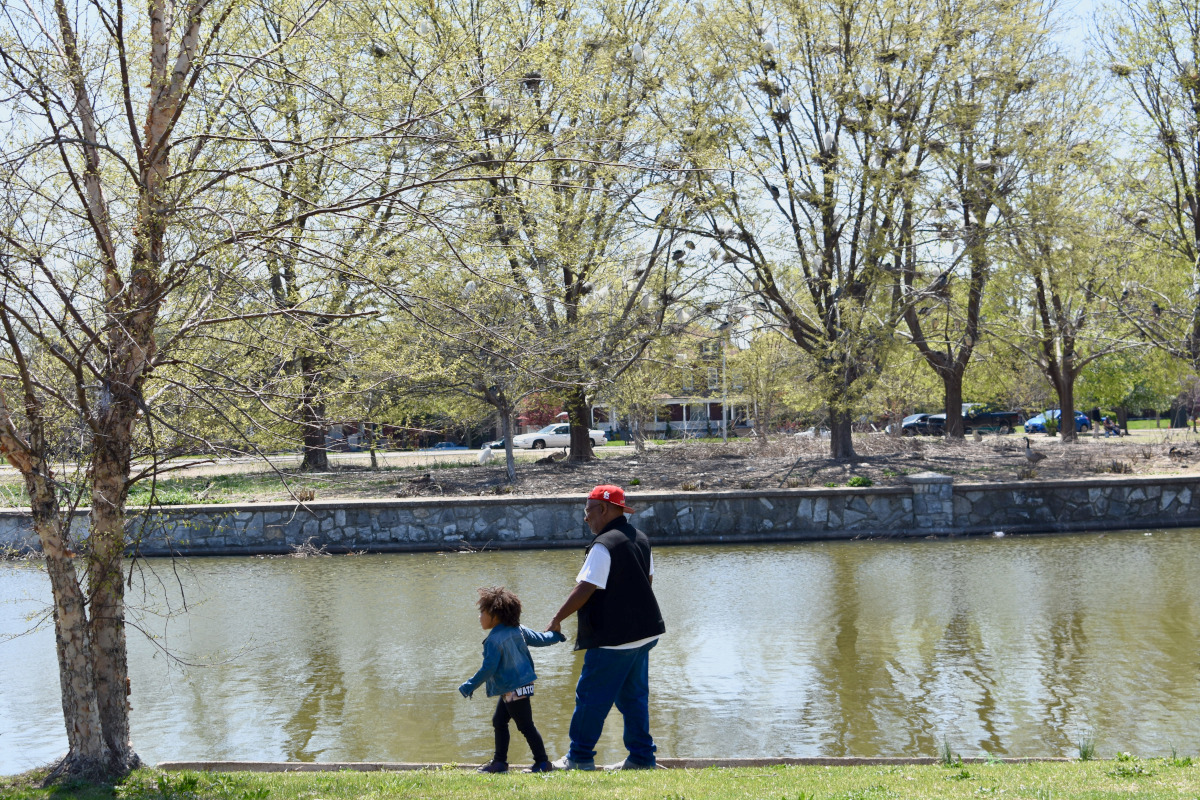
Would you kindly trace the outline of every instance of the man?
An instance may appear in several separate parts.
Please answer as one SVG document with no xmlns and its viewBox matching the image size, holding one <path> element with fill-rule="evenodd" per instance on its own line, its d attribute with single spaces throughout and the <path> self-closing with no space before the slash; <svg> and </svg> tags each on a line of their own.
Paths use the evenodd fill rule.
<svg viewBox="0 0 1200 800">
<path fill-rule="evenodd" d="M 586 651 L 576 693 L 576 705 L 570 728 L 571 750 L 554 764 L 557 769 L 594 770 L 595 749 L 606 717 L 614 703 L 624 718 L 624 743 L 630 756 L 609 769 L 654 769 L 656 748 L 649 730 L 648 697 L 648 654 L 666 628 L 652 589 L 653 563 L 649 539 L 626 520 L 625 512 L 630 512 L 622 489 L 608 484 L 594 487 L 585 505 L 585 520 L 594 537 L 586 551 L 586 559 L 576 585 L 546 630 L 559 632 L 562 621 L 578 611 L 577 649 Z"/>
</svg>

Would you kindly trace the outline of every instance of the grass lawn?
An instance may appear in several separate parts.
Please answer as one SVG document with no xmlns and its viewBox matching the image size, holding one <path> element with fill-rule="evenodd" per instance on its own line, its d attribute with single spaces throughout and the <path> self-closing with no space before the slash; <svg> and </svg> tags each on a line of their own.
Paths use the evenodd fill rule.
<svg viewBox="0 0 1200 800">
<path fill-rule="evenodd" d="M 1140 420 L 1129 420 L 1127 423 L 1129 430 L 1156 430 L 1156 424 L 1154 419 L 1142 419 Z M 1185 433 L 1190 432 L 1190 429 L 1186 430 L 1182 429 L 1170 429 L 1168 418 L 1163 418 L 1158 423 L 1157 430 L 1164 433 L 1168 432 L 1181 433 Z"/>
<path fill-rule="evenodd" d="M 794 766 L 615 773 L 566 773 L 482 776 L 454 769 L 415 772 L 265 773 L 166 773 L 141 769 L 115 787 L 65 786 L 49 789 L 36 788 L 37 773 L 0 780 L 0 798 L 19 800 L 54 800 L 58 798 L 152 800 L 292 800 L 334 800 L 338 798 L 425 798 L 429 800 L 491 800 L 502 797 L 534 800 L 578 797 L 601 800 L 817 800 L 889 800 L 893 798 L 965 798 L 1000 797 L 1063 800 L 1071 798 L 1195 798 L 1200 792 L 1200 769 L 1188 759 L 1138 759 L 1126 756 L 1124 760 L 1054 763 L 973 763 L 950 766 Z"/>
</svg>

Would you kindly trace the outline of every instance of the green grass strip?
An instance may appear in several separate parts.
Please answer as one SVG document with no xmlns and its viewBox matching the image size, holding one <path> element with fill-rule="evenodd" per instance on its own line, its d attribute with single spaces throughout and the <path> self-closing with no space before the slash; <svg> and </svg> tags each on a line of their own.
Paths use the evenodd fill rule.
<svg viewBox="0 0 1200 800">
<path fill-rule="evenodd" d="M 269 773 L 206 773 L 139 770 L 116 786 L 75 785 L 38 789 L 36 773 L 0 781 L 0 798 L 18 800 L 54 800 L 67 797 L 83 800 L 268 800 L 335 800 L 341 798 L 424 798 L 428 800 L 492 800 L 499 797 L 532 800 L 584 797 L 597 800 L 887 800 L 893 798 L 1030 798 L 1034 800 L 1067 800 L 1071 798 L 1192 798 L 1200 796 L 1200 770 L 1187 759 L 1135 759 L 1120 761 L 1004 763 L 998 761 L 940 766 L 794 766 L 658 770 L 653 772 L 517 774 L 483 776 L 453 768 L 403 772 Z"/>
</svg>

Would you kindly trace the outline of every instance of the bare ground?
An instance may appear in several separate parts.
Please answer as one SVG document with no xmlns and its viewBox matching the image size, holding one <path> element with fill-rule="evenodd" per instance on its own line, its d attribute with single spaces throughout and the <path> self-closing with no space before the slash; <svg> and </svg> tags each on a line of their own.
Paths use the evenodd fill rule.
<svg viewBox="0 0 1200 800">
<path fill-rule="evenodd" d="M 587 464 L 539 463 L 523 459 L 540 455 L 525 451 L 517 466 L 517 482 L 508 483 L 501 453 L 488 465 L 473 464 L 476 454 L 463 451 L 464 464 L 442 460 L 376 470 L 348 465 L 323 473 L 303 473 L 293 469 L 262 473 L 263 462 L 214 463 L 188 473 L 163 475 L 153 501 L 161 505 L 453 496 L 582 494 L 601 482 L 620 485 L 631 493 L 763 489 L 857 485 L 900 485 L 909 474 L 931 471 L 953 476 L 958 483 L 1070 479 L 1101 480 L 1132 475 L 1200 475 L 1200 436 L 1189 431 L 1139 430 L 1128 438 L 1108 439 L 1086 436 L 1071 444 L 1044 435 L 1031 438 L 1033 448 L 1047 456 L 1033 468 L 1026 460 L 1022 435 L 992 436 L 956 442 L 930 438 L 900 439 L 879 435 L 855 436 L 858 457 L 848 462 L 828 458 L 828 441 L 776 436 L 765 442 L 741 439 L 726 443 L 682 443 L 648 448 L 643 454 L 617 447 L 600 449 L 600 457 Z M 0 481 L 0 507 L 24 507 L 28 502 L 16 473 Z M 149 503 L 149 482 L 139 483 L 130 499 L 131 506 Z"/>
<path fill-rule="evenodd" d="M 792 488 L 810 486 L 842 486 L 858 475 L 877 486 L 903 483 L 906 475 L 929 470 L 953 476 L 960 483 L 1087 478 L 1093 480 L 1130 475 L 1200 474 L 1200 437 L 1189 432 L 1141 431 L 1134 436 L 1118 439 L 1083 437 L 1074 444 L 1043 436 L 1031 440 L 1034 450 L 1047 455 L 1030 473 L 1022 436 L 1017 435 L 956 442 L 928 438 L 900 439 L 884 436 L 856 436 L 857 459 L 841 462 L 828 458 L 828 441 L 779 436 L 764 443 L 744 439 L 726 444 L 684 443 L 651 448 L 642 453 L 610 454 L 583 465 L 518 463 L 518 482 L 508 484 L 501 459 L 489 464 L 391 472 L 385 477 L 368 471 L 348 470 L 328 475 L 328 484 L 315 491 L 316 499 L 508 494 L 545 495 L 584 493 L 598 483 L 613 483 L 633 492 Z M 276 497 L 258 499 L 286 499 L 286 490 Z"/>
</svg>

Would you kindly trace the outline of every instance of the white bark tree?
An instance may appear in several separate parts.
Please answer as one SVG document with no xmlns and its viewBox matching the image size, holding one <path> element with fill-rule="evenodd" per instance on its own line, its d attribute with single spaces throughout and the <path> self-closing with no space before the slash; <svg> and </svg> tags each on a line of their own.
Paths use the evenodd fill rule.
<svg viewBox="0 0 1200 800">
<path fill-rule="evenodd" d="M 75 5 L 59 0 L 6 6 L 0 25 L 0 110 L 8 131 L 0 174 L 0 200 L 7 209 L 0 230 L 0 361 L 0 454 L 24 476 L 53 589 L 64 715 L 70 750 L 55 774 L 118 775 L 139 764 L 130 736 L 123 568 L 126 550 L 136 543 L 127 530 L 126 503 L 131 483 L 155 472 L 135 472 L 134 441 L 165 420 L 156 407 L 164 392 L 177 390 L 186 368 L 177 361 L 204 332 L 250 318 L 324 319 L 329 308 L 310 308 L 309 297 L 281 309 L 267 293 L 238 290 L 267 286 L 262 260 L 297 244 L 289 232 L 323 219 L 392 227 L 412 218 L 410 203 L 430 181 L 379 167 L 378 151 L 421 146 L 420 120 L 433 100 L 420 81 L 397 81 L 383 93 L 322 91 L 348 63 L 373 58 L 380 27 L 367 6 L 302 0 L 270 10 L 238 0 L 195 0 L 131 10 L 120 0 Z M 85 540 L 71 541 L 61 506 L 62 488 L 49 462 L 53 425 L 62 418 L 80 421 L 86 428 L 91 527 Z M 260 214 L 259 200 L 276 201 L 296 185 L 281 178 L 323 158 L 338 161 L 339 181 L 276 214 Z M 289 109 L 279 105 L 290 94 L 309 103 L 309 120 L 352 119 L 333 136 L 327 126 L 287 126 Z M 445 59 L 424 64 L 425 81 L 456 66 Z M 337 254 L 339 241 L 306 250 L 308 265 L 320 251 Z M 71 548 L 77 546 L 84 568 L 81 576 Z M 400 208 L 390 221 L 377 211 Z"/>
</svg>

